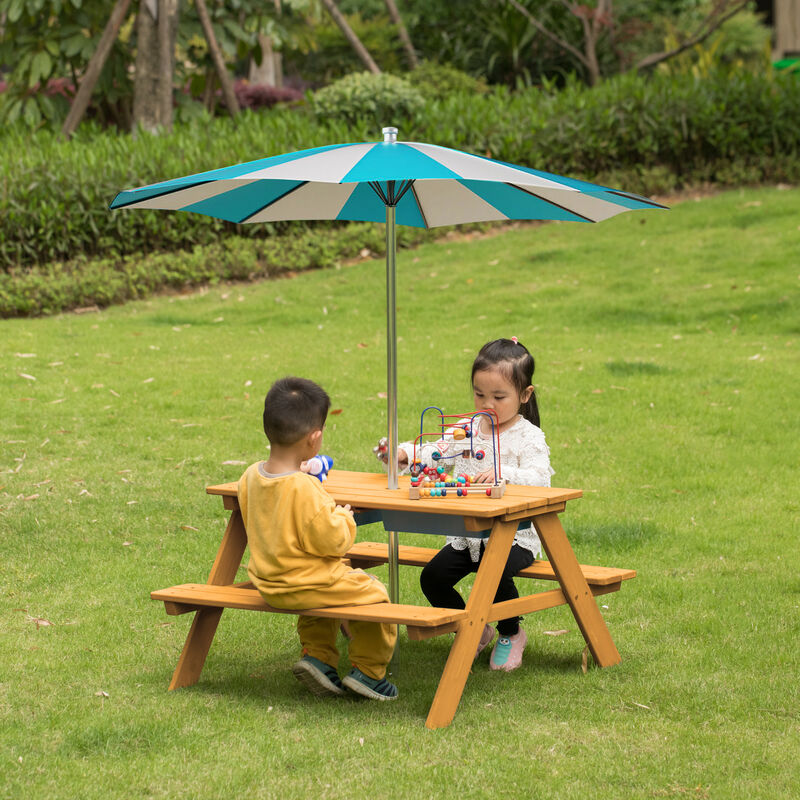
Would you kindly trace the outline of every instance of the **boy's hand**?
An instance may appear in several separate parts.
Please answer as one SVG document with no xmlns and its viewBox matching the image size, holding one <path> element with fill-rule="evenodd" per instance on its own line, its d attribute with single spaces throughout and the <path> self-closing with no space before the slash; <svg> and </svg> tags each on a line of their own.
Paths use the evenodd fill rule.
<svg viewBox="0 0 800 800">
<path fill-rule="evenodd" d="M 352 516 L 353 514 L 350 504 L 346 504 L 343 506 L 338 505 L 335 507 L 343 509 L 344 511 L 348 513 Z"/>
</svg>

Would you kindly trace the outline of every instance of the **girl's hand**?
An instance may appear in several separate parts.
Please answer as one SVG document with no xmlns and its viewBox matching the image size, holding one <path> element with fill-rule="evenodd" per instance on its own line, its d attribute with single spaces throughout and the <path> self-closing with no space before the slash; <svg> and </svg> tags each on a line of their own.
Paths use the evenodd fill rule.
<svg viewBox="0 0 800 800">
<path fill-rule="evenodd" d="M 479 473 L 472 477 L 472 483 L 494 483 L 494 470 L 486 470 Z"/>
<path fill-rule="evenodd" d="M 335 507 L 343 509 L 344 511 L 348 513 L 352 516 L 353 514 L 350 504 L 345 504 L 344 506 L 338 505 Z"/>
</svg>

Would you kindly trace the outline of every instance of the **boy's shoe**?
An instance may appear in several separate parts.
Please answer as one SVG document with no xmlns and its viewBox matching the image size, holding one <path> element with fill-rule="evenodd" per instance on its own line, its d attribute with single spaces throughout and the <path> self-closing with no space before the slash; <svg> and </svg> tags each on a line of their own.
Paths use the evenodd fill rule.
<svg viewBox="0 0 800 800">
<path fill-rule="evenodd" d="M 342 681 L 343 685 L 348 689 L 355 693 L 371 699 L 383 701 L 396 699 L 398 695 L 398 691 L 396 686 L 385 679 L 374 679 L 364 674 L 358 668 L 354 667 Z"/>
<path fill-rule="evenodd" d="M 527 641 L 527 636 L 521 627 L 516 635 L 508 637 L 502 636 L 498 639 L 490 658 L 490 668 L 493 670 L 500 670 L 509 672 L 518 668 L 521 664 L 523 651 Z"/>
<path fill-rule="evenodd" d="M 313 657 L 306 655 L 292 666 L 292 671 L 296 678 L 302 683 L 314 694 L 318 696 L 340 696 L 345 694 L 344 688 L 337 672 L 333 667 Z"/>
<path fill-rule="evenodd" d="M 486 624 L 482 633 L 478 647 L 475 656 L 476 659 L 482 651 L 492 642 L 495 634 L 495 630 L 491 625 Z"/>
</svg>

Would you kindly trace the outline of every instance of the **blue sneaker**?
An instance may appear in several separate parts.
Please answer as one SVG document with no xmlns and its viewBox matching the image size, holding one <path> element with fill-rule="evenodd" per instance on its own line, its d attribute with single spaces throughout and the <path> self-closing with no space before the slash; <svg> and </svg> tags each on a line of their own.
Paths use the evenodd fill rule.
<svg viewBox="0 0 800 800">
<path fill-rule="evenodd" d="M 385 679 L 374 679 L 364 674 L 358 668 L 354 667 L 342 681 L 343 685 L 348 689 L 355 693 L 368 698 L 383 701 L 396 699 L 398 696 L 398 690 L 396 686 Z"/>
<path fill-rule="evenodd" d="M 509 672 L 518 668 L 521 664 L 523 651 L 527 641 L 527 636 L 521 627 L 517 633 L 509 637 L 501 636 L 498 640 L 494 648 L 490 658 L 490 668 L 493 670 L 500 670 Z"/>
<path fill-rule="evenodd" d="M 344 688 L 337 672 L 333 667 L 309 655 L 306 655 L 292 666 L 292 671 L 296 678 L 302 683 L 314 694 L 318 696 L 340 696 L 345 694 Z"/>
</svg>

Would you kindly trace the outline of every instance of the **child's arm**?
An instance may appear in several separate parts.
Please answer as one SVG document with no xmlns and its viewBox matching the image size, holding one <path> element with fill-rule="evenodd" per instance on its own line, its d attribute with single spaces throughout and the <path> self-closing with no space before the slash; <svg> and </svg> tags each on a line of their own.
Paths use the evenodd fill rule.
<svg viewBox="0 0 800 800">
<path fill-rule="evenodd" d="M 356 527 L 351 509 L 349 505 L 342 506 L 336 505 L 331 501 L 322 503 L 317 511 L 304 526 L 303 537 L 303 549 L 310 554 L 325 558 L 335 558 L 343 556 L 355 541 Z"/>
<path fill-rule="evenodd" d="M 538 428 L 531 425 L 524 428 L 518 439 L 513 444 L 513 449 L 516 459 L 512 460 L 506 459 L 501 465 L 501 473 L 505 482 L 522 485 L 549 486 L 553 472 L 550 466 L 549 449 L 546 443 L 544 433 Z"/>
</svg>

